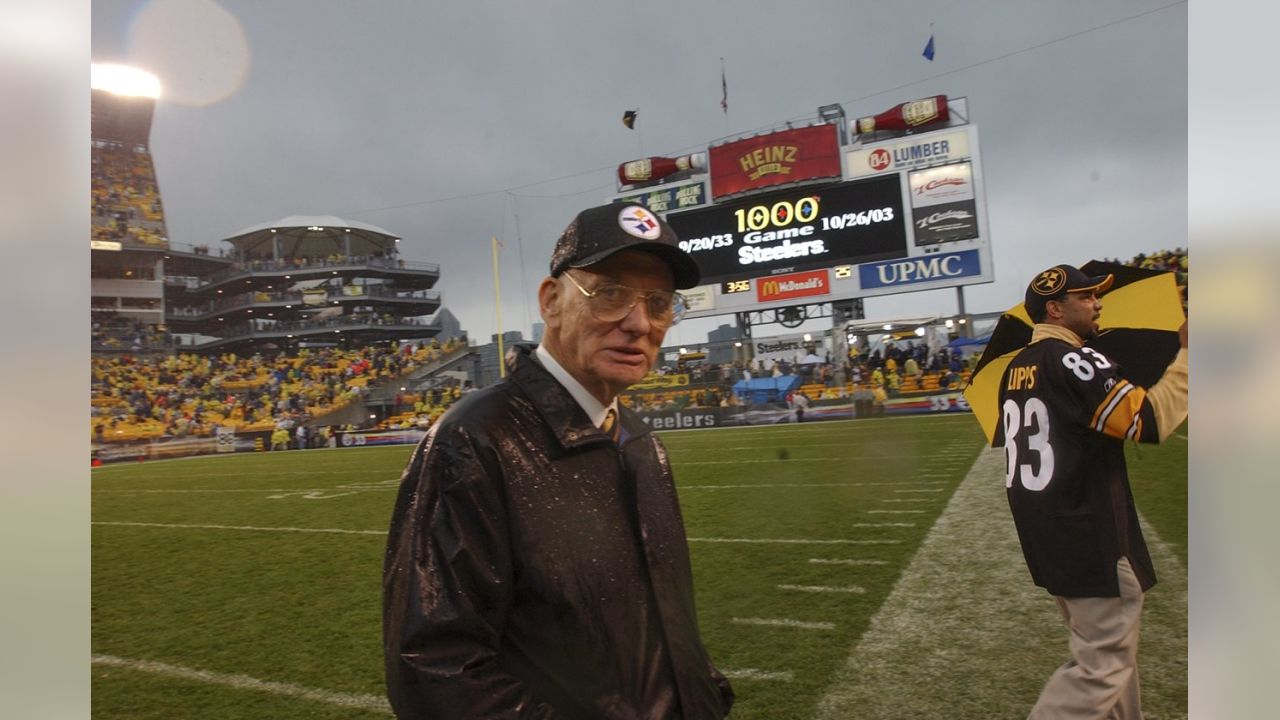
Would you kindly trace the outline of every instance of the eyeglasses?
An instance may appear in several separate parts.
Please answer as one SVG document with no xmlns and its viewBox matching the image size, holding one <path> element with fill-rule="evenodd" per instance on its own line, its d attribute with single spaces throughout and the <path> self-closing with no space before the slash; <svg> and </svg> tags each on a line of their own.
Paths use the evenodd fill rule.
<svg viewBox="0 0 1280 720">
<path fill-rule="evenodd" d="M 620 284 L 606 282 L 592 291 L 586 290 L 567 270 L 565 274 L 588 300 L 588 306 L 594 317 L 603 322 L 616 322 L 625 318 L 639 301 L 644 298 L 649 321 L 658 327 L 668 328 L 678 323 L 683 317 L 687 308 L 687 302 L 684 296 L 677 292 L 661 290 L 651 290 L 645 291 Z"/>
</svg>

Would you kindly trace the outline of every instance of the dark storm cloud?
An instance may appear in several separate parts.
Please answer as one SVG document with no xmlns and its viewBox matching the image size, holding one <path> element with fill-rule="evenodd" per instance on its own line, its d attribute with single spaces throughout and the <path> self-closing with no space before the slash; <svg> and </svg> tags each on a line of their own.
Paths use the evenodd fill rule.
<svg viewBox="0 0 1280 720">
<path fill-rule="evenodd" d="M 1029 7 L 1025 3 L 931 4 L 913 9 L 842 2 L 763 3 L 429 3 L 224 2 L 244 30 L 252 55 L 243 87 L 232 97 L 202 108 L 160 101 L 153 130 L 153 148 L 172 240 L 207 243 L 247 226 L 293 214 L 335 214 L 378 225 L 402 236 L 406 257 L 441 263 L 445 301 L 475 338 L 485 338 L 495 328 L 488 238 L 501 237 L 505 327 L 524 329 L 538 317 L 529 303 L 555 238 L 574 213 L 613 194 L 613 167 L 637 156 L 698 149 L 717 139 L 814 114 L 818 105 L 842 101 L 850 118 L 929 94 L 967 95 L 980 133 L 998 283 L 966 289 L 969 311 L 1000 310 L 1017 300 L 1027 273 L 1063 259 L 1132 254 L 1185 244 L 1185 6 L 1106 25 L 1164 3 L 1117 7 L 1104 1 Z M 94 6 L 94 60 L 129 60 L 128 21 L 148 3 L 96 2 Z M 868 300 L 873 317 L 954 312 L 956 294 L 950 290 Z M 695 342 L 721 319 L 677 327 L 676 342 Z M 721 56 L 727 67 L 730 115 L 719 112 Z M 919 56 L 933 22 L 938 58 L 931 64 Z M 640 107 L 637 131 L 621 125 L 622 110 Z M 916 80 L 977 64 L 927 82 Z"/>
</svg>

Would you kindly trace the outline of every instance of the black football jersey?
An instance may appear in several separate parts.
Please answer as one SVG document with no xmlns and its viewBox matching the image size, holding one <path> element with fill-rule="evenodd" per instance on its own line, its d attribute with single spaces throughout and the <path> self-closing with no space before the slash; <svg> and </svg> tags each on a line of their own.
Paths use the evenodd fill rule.
<svg viewBox="0 0 1280 720">
<path fill-rule="evenodd" d="M 1119 595 L 1115 566 L 1120 556 L 1128 557 L 1145 591 L 1156 579 L 1139 525 L 1127 477 L 1123 441 L 1158 442 L 1158 427 L 1145 390 L 1126 380 L 1122 368 L 1101 353 L 1051 337 L 1032 344 L 1020 352 L 1006 369 L 999 394 L 1001 416 L 993 445 L 1004 447 L 1006 463 L 1005 486 L 1024 555 L 1034 580 L 1055 595 L 1074 597 L 1099 597 Z"/>
</svg>

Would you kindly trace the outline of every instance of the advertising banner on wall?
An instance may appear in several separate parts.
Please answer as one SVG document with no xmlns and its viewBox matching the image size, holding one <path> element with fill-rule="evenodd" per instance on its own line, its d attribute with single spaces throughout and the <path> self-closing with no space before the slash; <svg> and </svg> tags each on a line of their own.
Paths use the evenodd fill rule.
<svg viewBox="0 0 1280 720">
<path fill-rule="evenodd" d="M 969 128 L 923 133 L 854 149 L 846 153 L 846 175 L 852 178 L 868 176 L 886 172 L 907 170 L 970 158 Z"/>
<path fill-rule="evenodd" d="M 865 264 L 858 267 L 861 286 L 864 290 L 904 287 L 941 280 L 953 280 L 981 275 L 982 268 L 978 250 L 965 250 L 960 252 L 932 254 L 927 256 Z"/>
<path fill-rule="evenodd" d="M 727 143 L 709 148 L 711 188 L 713 198 L 718 199 L 750 191 L 803 181 L 841 177 L 842 171 L 837 127 L 831 123 L 786 130 Z"/>
<path fill-rule="evenodd" d="M 760 278 L 756 280 L 757 298 L 759 303 L 808 297 L 820 297 L 830 293 L 829 270 L 824 269 L 813 271 Z"/>
<path fill-rule="evenodd" d="M 652 188 L 637 192 L 625 193 L 616 197 L 615 201 L 623 203 L 634 203 L 642 205 L 653 212 L 661 214 L 688 209 L 705 205 L 708 201 L 707 185 L 704 179 L 690 181 Z"/>
<path fill-rule="evenodd" d="M 961 162 L 909 172 L 909 183 L 916 246 L 934 245 L 939 243 L 978 238 L 979 232 L 971 163 Z"/>
</svg>

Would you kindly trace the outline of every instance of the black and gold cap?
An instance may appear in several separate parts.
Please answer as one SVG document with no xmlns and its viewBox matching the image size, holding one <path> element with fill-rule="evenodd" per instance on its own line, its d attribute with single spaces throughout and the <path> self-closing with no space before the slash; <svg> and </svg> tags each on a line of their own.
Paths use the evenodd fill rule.
<svg viewBox="0 0 1280 720">
<path fill-rule="evenodd" d="M 1089 276 L 1074 266 L 1061 264 L 1040 272 L 1033 278 L 1026 291 L 1024 305 L 1029 316 L 1034 320 L 1042 317 L 1047 302 L 1058 299 L 1070 292 L 1092 291 L 1100 295 L 1109 290 L 1114 281 L 1113 275 L 1097 276 Z"/>
<path fill-rule="evenodd" d="M 587 267 L 623 250 L 634 249 L 654 254 L 666 262 L 672 272 L 676 289 L 686 289 L 696 286 L 700 279 L 700 271 L 692 257 L 680 248 L 678 238 L 670 226 L 655 213 L 640 205 L 628 203 L 613 203 L 581 211 L 557 240 L 550 263 L 550 276 L 557 277 L 567 269 Z"/>
</svg>

